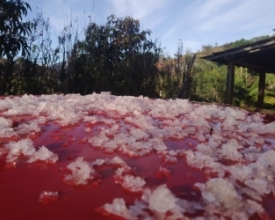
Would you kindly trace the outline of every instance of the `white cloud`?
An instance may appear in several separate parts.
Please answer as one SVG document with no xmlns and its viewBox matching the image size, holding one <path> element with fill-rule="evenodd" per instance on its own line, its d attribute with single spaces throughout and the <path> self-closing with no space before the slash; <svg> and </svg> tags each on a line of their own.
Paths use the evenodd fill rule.
<svg viewBox="0 0 275 220">
<path fill-rule="evenodd" d="M 118 17 L 132 16 L 134 19 L 138 19 L 144 22 L 145 23 L 146 21 L 146 26 L 151 26 L 149 27 L 153 28 L 159 24 L 162 20 L 166 18 L 167 14 L 163 13 L 162 10 L 167 5 L 165 4 L 169 4 L 169 0 L 136 0 L 109 0 L 110 7 L 109 10 L 114 12 L 114 14 Z"/>
<path fill-rule="evenodd" d="M 133 18 L 143 19 L 154 12 L 164 7 L 168 0 L 158 1 L 160 0 L 141 0 L 137 1 L 133 0 L 114 0 L 116 1 L 109 0 L 110 4 L 112 4 L 114 8 L 116 14 L 125 16 L 128 15 L 135 17 Z"/>
<path fill-rule="evenodd" d="M 245 1 L 240 1 L 236 4 L 234 4 L 230 7 L 226 8 L 220 12 L 218 12 L 212 16 L 205 20 L 201 20 L 201 25 L 197 29 L 200 31 L 215 31 L 222 30 L 230 32 L 233 31 L 238 31 L 242 29 L 246 26 L 250 24 L 250 26 L 254 26 L 254 28 L 260 27 L 265 22 L 271 20 L 267 19 L 262 19 L 267 15 L 263 12 L 268 10 L 269 4 L 265 4 L 264 1 L 254 0 L 243 0 Z M 262 22 L 257 22 L 260 18 Z M 275 4 L 274 5 L 275 8 Z"/>
<path fill-rule="evenodd" d="M 197 9 L 195 8 L 194 12 L 196 12 L 196 16 L 198 19 L 202 19 L 210 17 L 214 17 L 218 14 L 217 13 L 219 14 L 224 11 L 237 1 L 235 0 L 207 0 L 205 1 L 200 1 L 200 5 L 196 4 Z"/>
</svg>

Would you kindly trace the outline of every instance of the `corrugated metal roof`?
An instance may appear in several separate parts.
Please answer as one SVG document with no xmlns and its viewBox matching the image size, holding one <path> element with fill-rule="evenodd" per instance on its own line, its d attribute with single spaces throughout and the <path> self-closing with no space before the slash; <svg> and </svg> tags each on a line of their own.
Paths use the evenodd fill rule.
<svg viewBox="0 0 275 220">
<path fill-rule="evenodd" d="M 211 61 L 217 62 L 223 64 L 227 64 L 233 61 L 236 66 L 240 66 L 247 67 L 252 69 L 275 73 L 275 36 L 273 36 L 268 38 L 261 40 L 248 44 L 235 48 L 213 53 L 210 55 L 208 55 L 201 58 Z"/>
</svg>

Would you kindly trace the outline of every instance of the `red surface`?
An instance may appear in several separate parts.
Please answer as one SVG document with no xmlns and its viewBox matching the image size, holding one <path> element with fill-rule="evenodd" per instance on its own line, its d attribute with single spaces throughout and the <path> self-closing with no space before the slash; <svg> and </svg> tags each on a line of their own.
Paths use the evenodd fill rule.
<svg viewBox="0 0 275 220">
<path fill-rule="evenodd" d="M 97 169 L 100 176 L 86 185 L 74 187 L 68 185 L 63 182 L 64 175 L 68 173 L 65 166 L 81 155 L 86 161 L 91 162 L 99 158 L 113 158 L 116 154 L 123 159 L 130 166 L 135 170 L 136 175 L 144 178 L 148 187 L 152 188 L 165 183 L 177 197 L 196 201 L 200 199 L 200 192 L 193 188 L 193 184 L 197 182 L 205 182 L 207 178 L 203 172 L 187 165 L 185 158 L 179 158 L 177 163 L 166 163 L 154 153 L 145 156 L 141 158 L 130 158 L 120 153 L 110 154 L 98 150 L 93 147 L 82 138 L 94 135 L 97 129 L 93 126 L 93 132 L 89 133 L 84 132 L 85 124 L 83 123 L 69 127 L 62 128 L 54 123 L 49 123 L 43 127 L 43 131 L 31 138 L 36 146 L 44 145 L 50 150 L 58 154 L 59 159 L 57 163 L 53 164 L 48 164 L 44 162 L 26 163 L 26 158 L 21 158 L 16 167 L 7 168 L 11 165 L 5 164 L 4 159 L 0 157 L 0 215 L 2 220 L 27 219 L 31 220 L 44 219 L 74 220 L 77 219 L 119 219 L 118 217 L 110 216 L 104 216 L 96 210 L 106 203 L 111 203 L 114 198 L 124 198 L 127 204 L 132 204 L 136 198 L 140 198 L 141 193 L 132 193 L 115 184 L 113 175 L 116 167 L 108 166 L 104 166 Z M 171 149 L 179 149 L 186 148 L 191 149 L 195 146 L 196 140 L 190 139 L 183 141 L 168 140 L 164 143 Z M 55 201 L 45 204 L 39 202 L 39 196 L 44 191 L 58 191 L 60 197 Z M 275 200 L 274 196 L 267 196 L 263 202 L 264 207 L 271 216 L 275 218 Z M 160 175 L 159 170 L 160 165 L 169 170 L 169 174 Z M 27 116 L 20 118 L 13 118 L 14 123 L 20 123 L 21 120 L 28 120 Z M 7 139 L 0 139 L 0 146 L 7 142 Z M 256 215 L 252 218 L 257 219 Z"/>
<path fill-rule="evenodd" d="M 152 154 L 139 158 L 130 158 L 119 153 L 113 154 L 108 154 L 94 148 L 88 143 L 83 141 L 83 137 L 88 135 L 84 130 L 85 126 L 83 123 L 70 127 L 61 128 L 57 125 L 53 124 L 44 125 L 43 132 L 33 137 L 34 146 L 39 146 L 44 145 L 50 150 L 58 154 L 59 158 L 57 164 L 48 164 L 44 162 L 26 163 L 26 159 L 22 157 L 14 169 L 4 162 L 4 158 L 0 158 L 0 201 L 1 219 L 9 220 L 12 219 L 81 219 L 107 219 L 114 218 L 114 216 L 104 216 L 96 210 L 106 203 L 111 203 L 114 198 L 124 198 L 126 203 L 133 204 L 134 200 L 140 197 L 142 193 L 132 193 L 115 184 L 113 174 L 117 167 L 105 166 L 101 167 L 97 170 L 100 176 L 86 185 L 74 187 L 68 185 L 63 182 L 64 175 L 68 173 L 66 169 L 67 164 L 71 162 L 78 157 L 83 156 L 86 161 L 91 162 L 99 158 L 113 158 L 116 154 L 123 159 L 130 166 L 135 170 L 136 175 L 144 178 L 146 182 L 146 186 L 153 187 L 165 183 L 177 197 L 187 196 L 191 199 L 195 200 L 199 198 L 199 194 L 191 194 L 192 185 L 196 182 L 203 182 L 205 178 L 202 172 L 188 166 L 183 158 L 179 159 L 177 163 L 173 164 L 164 163 L 156 154 Z M 58 191 L 60 198 L 56 201 L 45 204 L 39 202 L 39 196 L 44 191 Z M 185 142 L 175 141 L 167 141 L 166 145 L 172 149 L 179 149 L 183 147 L 191 148 L 186 143 L 192 140 L 186 140 Z M 160 178 L 157 174 L 160 166 L 164 167 L 170 171 L 170 177 L 164 176 Z M 14 123 L 18 123 L 20 119 L 14 117 Z M 89 133 L 91 136 L 96 130 L 94 126 L 93 132 Z M 2 139 L 2 144 L 8 140 Z"/>
</svg>

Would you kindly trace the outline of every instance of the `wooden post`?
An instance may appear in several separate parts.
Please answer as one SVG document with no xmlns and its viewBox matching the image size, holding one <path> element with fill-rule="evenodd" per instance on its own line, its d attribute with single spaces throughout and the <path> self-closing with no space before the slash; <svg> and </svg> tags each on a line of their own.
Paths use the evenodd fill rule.
<svg viewBox="0 0 275 220">
<path fill-rule="evenodd" d="M 265 83 L 266 73 L 263 71 L 262 71 L 259 73 L 259 77 L 258 92 L 258 100 L 257 107 L 259 108 L 263 108 L 264 100 Z"/>
<path fill-rule="evenodd" d="M 233 101 L 233 97 L 234 81 L 234 67 L 235 67 L 233 62 L 229 62 L 228 65 L 227 76 L 226 89 L 225 104 L 229 104 L 232 105 Z"/>
</svg>

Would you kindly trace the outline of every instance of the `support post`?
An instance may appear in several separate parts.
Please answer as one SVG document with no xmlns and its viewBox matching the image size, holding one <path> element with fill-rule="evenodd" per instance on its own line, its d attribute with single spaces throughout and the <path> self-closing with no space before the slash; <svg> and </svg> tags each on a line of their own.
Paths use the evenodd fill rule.
<svg viewBox="0 0 275 220">
<path fill-rule="evenodd" d="M 230 62 L 228 63 L 227 76 L 226 89 L 225 104 L 228 104 L 232 105 L 233 101 L 233 97 L 234 81 L 234 70 L 235 66 L 233 62 Z"/>
<path fill-rule="evenodd" d="M 259 73 L 259 77 L 258 92 L 258 100 L 257 107 L 259 108 L 263 108 L 264 100 L 265 83 L 266 73 L 263 71 L 262 71 Z"/>
</svg>

